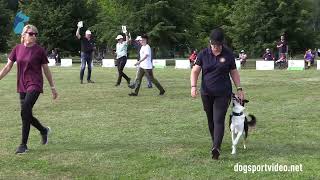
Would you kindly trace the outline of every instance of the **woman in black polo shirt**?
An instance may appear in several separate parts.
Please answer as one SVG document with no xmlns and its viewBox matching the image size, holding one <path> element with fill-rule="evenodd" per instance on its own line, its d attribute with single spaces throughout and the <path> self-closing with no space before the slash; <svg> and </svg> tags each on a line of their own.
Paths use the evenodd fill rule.
<svg viewBox="0 0 320 180">
<path fill-rule="evenodd" d="M 224 35 L 222 29 L 218 28 L 213 30 L 210 36 L 210 46 L 199 53 L 194 67 L 193 68 L 191 74 L 191 97 L 197 97 L 197 82 L 200 71 L 202 71 L 201 96 L 205 112 L 207 116 L 209 129 L 211 136 L 213 145 L 212 150 L 212 159 L 219 159 L 221 145 L 224 134 L 225 124 L 225 116 L 230 102 L 232 91 L 232 86 L 230 78 L 230 75 L 237 89 L 237 94 L 241 101 L 244 97 L 244 93 L 240 85 L 240 77 L 236 67 L 234 55 L 227 47 L 223 45 Z"/>
</svg>

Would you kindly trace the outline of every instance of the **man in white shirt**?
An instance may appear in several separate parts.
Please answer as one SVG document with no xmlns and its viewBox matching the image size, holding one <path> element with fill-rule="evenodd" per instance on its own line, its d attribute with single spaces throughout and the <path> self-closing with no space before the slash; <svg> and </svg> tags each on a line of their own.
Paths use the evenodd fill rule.
<svg viewBox="0 0 320 180">
<path fill-rule="evenodd" d="M 129 94 L 129 96 L 137 96 L 139 92 L 140 87 L 142 78 L 144 75 L 145 74 L 159 90 L 160 91 L 159 95 L 163 95 L 165 92 L 165 91 L 159 82 L 153 75 L 153 66 L 151 58 L 152 58 L 151 49 L 149 45 L 147 44 L 148 40 L 148 36 L 147 35 L 143 35 L 142 37 L 142 41 L 141 42 L 142 46 L 140 50 L 140 60 L 135 64 L 136 66 L 139 65 L 139 68 L 134 90 L 134 92 Z"/>
<path fill-rule="evenodd" d="M 137 51 L 137 61 L 141 60 L 140 59 L 140 50 L 142 46 L 141 43 L 142 39 L 141 36 L 137 36 L 135 40 L 136 41 L 131 41 L 133 46 Z M 147 86 L 148 88 L 152 88 L 152 84 L 151 80 L 147 78 Z M 132 83 L 129 87 L 132 89 L 136 88 L 135 87 L 135 83 Z M 136 78 L 137 78 L 139 67 L 137 66 Z"/>
<path fill-rule="evenodd" d="M 125 38 L 121 35 L 118 35 L 116 38 L 116 39 L 118 42 L 116 45 L 116 56 L 117 62 L 116 60 L 118 72 L 118 77 L 117 82 L 115 86 L 119 86 L 121 82 L 122 77 L 124 77 L 129 85 L 130 85 L 130 79 L 123 71 L 124 68 L 127 61 L 127 50 L 129 38 L 126 34 L 126 40 L 123 39 Z"/>
</svg>

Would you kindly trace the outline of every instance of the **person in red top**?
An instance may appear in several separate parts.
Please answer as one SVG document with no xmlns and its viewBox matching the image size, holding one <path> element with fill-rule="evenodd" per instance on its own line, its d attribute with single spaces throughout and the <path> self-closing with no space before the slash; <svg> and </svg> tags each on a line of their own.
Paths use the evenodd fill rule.
<svg viewBox="0 0 320 180">
<path fill-rule="evenodd" d="M 191 55 L 189 57 L 190 65 L 190 69 L 191 67 L 191 70 L 194 65 L 197 58 L 197 53 L 195 49 L 194 51 L 192 51 Z"/>
<path fill-rule="evenodd" d="M 40 46 L 36 42 L 38 31 L 36 27 L 32 25 L 26 25 L 23 29 L 21 36 L 21 43 L 14 47 L 9 56 L 8 61 L 4 68 L 0 72 L 0 80 L 8 74 L 12 68 L 15 61 L 17 64 L 17 91 L 20 95 L 21 112 L 22 124 L 22 138 L 20 146 L 16 149 L 16 154 L 24 153 L 28 151 L 27 143 L 29 135 L 30 127 L 31 124 L 40 131 L 41 139 L 44 145 L 48 143 L 48 135 L 50 131 L 50 127 L 45 127 L 33 116 L 32 111 L 33 107 L 37 100 L 39 96 L 43 91 L 43 82 L 42 69 L 50 85 L 52 93 L 53 99 L 56 99 L 58 95 L 54 85 L 53 79 L 50 71 L 48 65 L 48 61 L 46 51 Z"/>
</svg>

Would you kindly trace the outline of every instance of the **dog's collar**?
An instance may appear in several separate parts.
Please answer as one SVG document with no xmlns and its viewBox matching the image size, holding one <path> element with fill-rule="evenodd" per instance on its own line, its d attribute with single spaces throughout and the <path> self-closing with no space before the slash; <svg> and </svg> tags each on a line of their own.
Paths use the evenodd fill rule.
<svg viewBox="0 0 320 180">
<path fill-rule="evenodd" d="M 242 116 L 243 114 L 243 112 L 238 113 L 232 112 L 232 115 L 235 116 Z"/>
</svg>

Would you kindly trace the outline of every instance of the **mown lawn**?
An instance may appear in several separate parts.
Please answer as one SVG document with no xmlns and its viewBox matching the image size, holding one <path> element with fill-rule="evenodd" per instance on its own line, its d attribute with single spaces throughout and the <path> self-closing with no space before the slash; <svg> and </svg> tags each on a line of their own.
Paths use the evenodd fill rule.
<svg viewBox="0 0 320 180">
<path fill-rule="evenodd" d="M 21 128 L 20 111 L 18 95 L 16 91 L 16 70 L 11 71 L 0 83 L 0 179 L 308 179 L 320 179 L 320 173 L 320 135 L 319 130 L 320 104 L 320 71 L 313 70 L 299 71 L 288 71 L 284 70 L 268 71 L 242 70 L 241 75 L 243 86 L 250 101 L 247 105 L 247 110 L 256 116 L 258 121 L 256 129 L 249 134 L 248 150 L 243 150 L 239 143 L 238 156 L 231 155 L 231 137 L 226 130 L 222 148 L 222 154 L 219 161 L 215 161 L 210 158 L 210 140 L 205 113 L 203 112 L 200 98 L 192 99 L 190 95 L 189 70 L 178 70 L 171 68 L 155 70 L 155 75 L 165 88 L 167 92 L 162 98 L 156 88 L 148 89 L 144 80 L 139 97 L 128 97 L 129 90 L 124 82 L 120 87 L 114 87 L 116 76 L 116 69 L 94 68 L 92 76 L 96 83 L 79 85 L 79 68 L 77 64 L 72 68 L 65 68 L 57 67 L 51 68 L 60 97 L 57 101 L 52 101 L 47 81 L 45 81 L 45 93 L 41 95 L 34 109 L 34 115 L 40 119 L 42 123 L 51 127 L 53 131 L 47 146 L 40 145 L 40 137 L 37 131 L 32 127 L 28 144 L 30 151 L 25 155 L 14 155 L 16 147 L 20 144 Z M 234 172 L 234 166 L 238 163 L 243 165 L 278 164 L 286 165 L 297 164 L 302 164 L 303 172 L 258 172 L 252 173 Z M 135 74 L 134 68 L 124 70 L 130 77 L 134 78 Z"/>
</svg>

